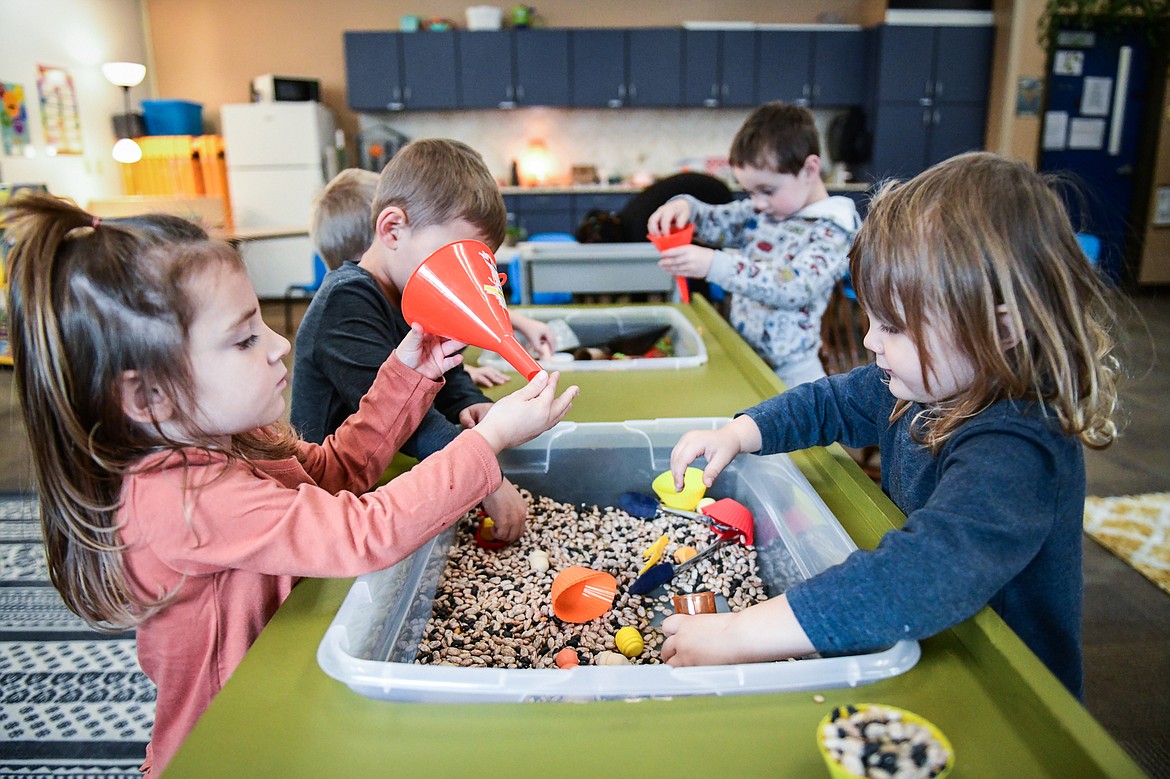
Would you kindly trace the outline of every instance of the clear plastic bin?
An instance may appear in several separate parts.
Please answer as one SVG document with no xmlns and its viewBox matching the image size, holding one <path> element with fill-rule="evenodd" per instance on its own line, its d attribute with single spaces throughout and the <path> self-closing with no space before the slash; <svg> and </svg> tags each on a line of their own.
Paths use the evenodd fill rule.
<svg viewBox="0 0 1170 779">
<path fill-rule="evenodd" d="M 667 665 L 581 666 L 569 670 L 545 669 L 468 668 L 413 664 L 454 534 L 451 528 L 395 567 L 357 578 L 318 648 L 318 662 L 324 671 L 360 694 L 377 699 L 410 702 L 516 702 L 763 693 L 857 686 L 900 674 L 913 667 L 921 654 L 917 642 L 903 641 L 883 651 L 859 655 L 735 665 L 674 668 Z M 602 423 L 563 423 L 531 442 L 500 455 L 506 476 L 518 485 L 565 503 L 615 505 L 623 491 L 648 491 L 652 478 L 669 468 L 669 453 L 686 430 L 718 427 L 728 420 L 704 418 Z M 803 580 L 843 560 L 856 547 L 788 455 L 762 457 L 740 457 L 722 473 L 707 495 L 736 498 L 753 512 L 759 568 L 772 598 L 796 582 L 770 579 L 770 571 L 792 571 L 791 557 Z"/>
<path fill-rule="evenodd" d="M 658 333 L 671 336 L 675 356 L 653 358 L 636 356 L 610 360 L 573 360 L 572 355 L 561 351 L 552 359 L 540 362 L 547 370 L 580 371 L 669 370 L 694 367 L 704 364 L 708 358 L 705 344 L 693 325 L 679 310 L 668 306 L 617 306 L 619 307 L 581 309 L 548 307 L 516 308 L 511 310 L 542 322 L 562 321 L 567 324 L 581 347 L 587 347 L 623 341 L 632 344 Z M 490 366 L 503 371 L 516 371 L 504 359 L 494 352 L 484 351 L 477 362 L 481 365 Z M 517 332 L 517 339 L 526 344 L 522 335 Z"/>
</svg>

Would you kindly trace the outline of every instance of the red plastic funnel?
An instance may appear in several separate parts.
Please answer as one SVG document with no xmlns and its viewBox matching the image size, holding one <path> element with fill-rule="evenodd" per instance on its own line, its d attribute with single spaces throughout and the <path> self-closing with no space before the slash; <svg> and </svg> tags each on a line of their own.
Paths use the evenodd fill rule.
<svg viewBox="0 0 1170 779">
<path fill-rule="evenodd" d="M 402 314 L 409 324 L 419 323 L 427 332 L 467 343 L 499 354 L 530 381 L 540 370 L 540 366 L 515 338 L 503 294 L 502 283 L 494 255 L 483 242 L 468 239 L 454 242 L 439 249 L 421 263 L 408 280 L 402 295 Z"/>
<path fill-rule="evenodd" d="M 694 231 L 694 224 L 691 223 L 666 235 L 648 235 L 647 237 L 656 247 L 661 252 L 691 243 Z M 682 276 L 675 276 L 680 295 L 680 300 L 684 303 L 690 303 L 689 285 L 686 278 Z"/>
</svg>

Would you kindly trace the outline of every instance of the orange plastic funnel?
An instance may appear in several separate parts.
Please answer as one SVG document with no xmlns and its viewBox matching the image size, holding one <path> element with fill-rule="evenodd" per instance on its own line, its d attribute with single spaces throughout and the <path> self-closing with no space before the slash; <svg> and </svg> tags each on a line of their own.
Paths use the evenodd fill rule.
<svg viewBox="0 0 1170 779">
<path fill-rule="evenodd" d="M 611 609 L 613 601 L 616 596 L 617 584 L 615 577 L 608 573 L 594 570 L 583 566 L 572 566 L 560 572 L 554 579 L 551 595 L 554 614 L 563 621 L 575 623 L 584 623 L 601 616 Z"/>
<path fill-rule="evenodd" d="M 647 237 L 657 248 L 661 252 L 691 243 L 694 231 L 694 224 L 691 223 L 666 235 L 648 235 Z M 675 276 L 676 284 L 679 290 L 681 303 L 690 303 L 689 285 L 685 276 Z"/>
<path fill-rule="evenodd" d="M 467 343 L 499 354 L 530 381 L 540 370 L 540 366 L 515 338 L 503 294 L 502 283 L 493 252 L 482 242 L 468 239 L 454 242 L 439 249 L 421 263 L 409 279 L 402 294 L 402 314 L 409 324 L 419 323 L 427 332 Z"/>
</svg>

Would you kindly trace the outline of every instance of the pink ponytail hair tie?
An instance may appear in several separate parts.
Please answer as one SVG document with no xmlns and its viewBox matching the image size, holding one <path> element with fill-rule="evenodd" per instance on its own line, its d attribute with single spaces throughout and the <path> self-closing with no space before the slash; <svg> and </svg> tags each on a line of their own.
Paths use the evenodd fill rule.
<svg viewBox="0 0 1170 779">
<path fill-rule="evenodd" d="M 94 216 L 92 222 L 92 228 L 96 229 L 99 226 L 100 222 L 100 217 L 96 216 Z"/>
</svg>

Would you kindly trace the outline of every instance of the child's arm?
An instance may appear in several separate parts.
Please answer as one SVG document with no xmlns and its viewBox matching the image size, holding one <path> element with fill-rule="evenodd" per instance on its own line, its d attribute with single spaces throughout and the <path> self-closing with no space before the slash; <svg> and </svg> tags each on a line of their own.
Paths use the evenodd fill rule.
<svg viewBox="0 0 1170 779">
<path fill-rule="evenodd" d="M 758 662 L 798 657 L 812 653 L 815 649 L 792 611 L 785 596 L 781 595 L 738 612 L 718 614 L 690 615 L 675 614 L 665 620 L 661 628 L 666 638 L 662 648 L 662 660 L 673 666 L 708 665 Z"/>
<path fill-rule="evenodd" d="M 883 374 L 872 364 L 848 373 L 797 386 L 744 411 L 718 430 L 699 430 L 686 432 L 672 451 L 670 462 L 676 490 L 682 490 L 685 468 L 701 456 L 707 460 L 702 480 L 709 487 L 733 459 L 741 453 L 775 454 L 841 441 L 850 446 L 859 447 L 877 444 L 881 431 L 887 426 L 893 400 L 882 381 Z"/>
<path fill-rule="evenodd" d="M 380 479 L 393 457 L 407 438 L 413 434 L 430 405 L 441 384 L 404 364 L 393 352 L 387 359 L 369 390 L 362 399 L 358 410 L 319 445 L 302 442 L 299 455 L 302 466 L 318 485 L 331 492 L 349 491 L 362 492 L 371 488 Z"/>
<path fill-rule="evenodd" d="M 556 337 L 547 323 L 518 314 L 513 312 L 511 319 L 514 328 L 523 334 L 528 341 L 536 350 L 538 359 L 547 360 L 555 353 L 557 346 Z"/>
<path fill-rule="evenodd" d="M 705 457 L 708 462 L 703 472 L 703 483 L 709 488 L 721 472 L 738 454 L 759 451 L 761 444 L 760 430 L 750 416 L 742 415 L 717 430 L 696 430 L 685 433 L 672 450 L 670 461 L 676 492 L 682 491 L 684 484 L 684 471 L 697 457 Z"/>
<path fill-rule="evenodd" d="M 172 469 L 155 469 L 134 475 L 127 483 L 124 510 L 135 545 L 146 544 L 163 563 L 182 574 L 199 575 L 234 568 L 269 574 L 304 576 L 354 576 L 394 564 L 450 525 L 501 483 L 496 456 L 502 449 L 522 443 L 562 420 L 578 391 L 573 386 L 557 397 L 557 376 L 541 373 L 525 386 L 498 402 L 481 425 L 483 432 L 466 431 L 443 450 L 375 491 L 359 495 L 346 491 L 334 495 L 309 482 L 289 483 L 296 475 L 272 470 L 268 476 L 240 461 L 224 463 L 221 455 L 211 455 L 221 466 L 200 461 L 190 467 L 177 455 Z M 184 468 L 185 478 L 175 478 L 176 470 Z M 368 431 L 372 444 L 379 442 L 373 431 Z M 408 370 L 393 357 L 390 364 Z"/>
<path fill-rule="evenodd" d="M 713 253 L 705 278 L 730 292 L 753 300 L 775 309 L 794 310 L 816 303 L 827 303 L 833 286 L 845 273 L 848 267 L 848 254 L 854 235 L 829 220 L 821 219 L 814 222 L 794 217 L 782 223 L 781 228 L 766 235 L 758 234 L 739 257 L 720 252 Z"/>
<path fill-rule="evenodd" d="M 671 200 L 683 200 L 690 205 L 690 221 L 695 224 L 694 241 L 705 244 L 727 248 L 736 248 L 745 247 L 750 244 L 758 226 L 759 217 L 750 199 L 745 198 L 728 203 L 715 205 L 704 203 L 689 195 L 683 195 Z"/>
</svg>

